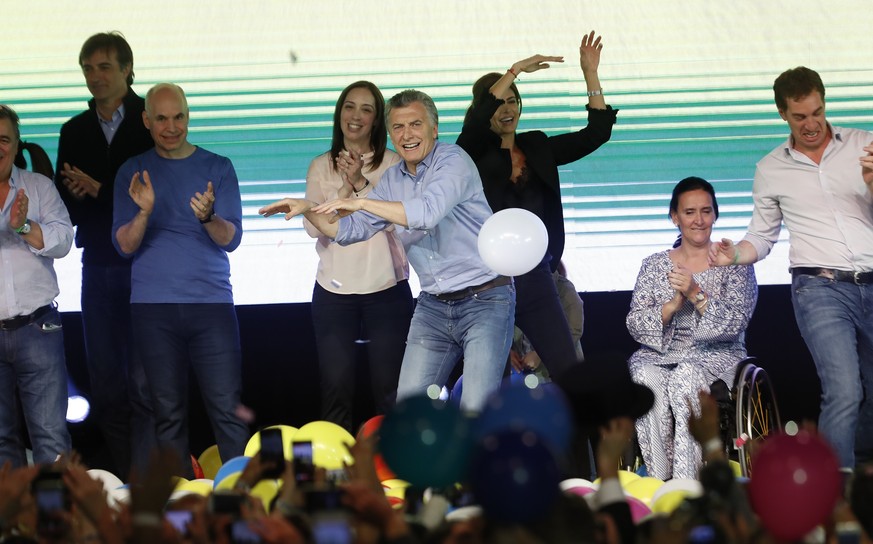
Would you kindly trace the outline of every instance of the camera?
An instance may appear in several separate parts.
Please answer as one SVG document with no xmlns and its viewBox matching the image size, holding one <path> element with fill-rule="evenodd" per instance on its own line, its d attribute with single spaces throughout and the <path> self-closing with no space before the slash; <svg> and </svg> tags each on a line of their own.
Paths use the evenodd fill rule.
<svg viewBox="0 0 873 544">
<path fill-rule="evenodd" d="M 231 544 L 259 544 L 262 542 L 261 537 L 252 530 L 246 520 L 237 520 L 232 523 L 229 528 Z"/>
</svg>

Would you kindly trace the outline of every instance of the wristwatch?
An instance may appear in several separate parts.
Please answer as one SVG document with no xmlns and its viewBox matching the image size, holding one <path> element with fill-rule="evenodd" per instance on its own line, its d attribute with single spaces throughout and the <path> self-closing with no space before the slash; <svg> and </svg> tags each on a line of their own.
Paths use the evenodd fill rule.
<svg viewBox="0 0 873 544">
<path fill-rule="evenodd" d="M 15 232 L 21 235 L 26 235 L 31 232 L 31 224 L 29 219 L 26 219 L 24 224 L 20 227 L 16 229 L 15 228 Z"/>
</svg>

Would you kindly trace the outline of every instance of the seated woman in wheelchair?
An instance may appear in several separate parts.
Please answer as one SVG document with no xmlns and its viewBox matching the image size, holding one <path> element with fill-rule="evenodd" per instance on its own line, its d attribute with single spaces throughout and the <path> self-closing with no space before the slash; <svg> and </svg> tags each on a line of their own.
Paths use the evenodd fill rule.
<svg viewBox="0 0 873 544">
<path fill-rule="evenodd" d="M 636 283 L 626 323 L 631 336 L 642 345 L 629 359 L 629 368 L 634 381 L 648 386 L 655 394 L 654 407 L 636 422 L 636 430 L 648 474 L 663 480 L 674 478 L 696 478 L 702 459 L 701 447 L 691 436 L 687 427 L 690 409 L 698 410 L 698 390 L 709 391 L 709 385 L 719 379 L 732 384 L 736 365 L 745 358 L 744 333 L 757 301 L 757 287 L 753 268 L 749 266 L 710 267 L 708 261 L 712 227 L 718 216 L 718 207 L 713 186 L 699 177 L 689 177 L 679 182 L 673 190 L 668 215 L 681 232 L 673 249 L 656 253 L 644 259 Z"/>
</svg>

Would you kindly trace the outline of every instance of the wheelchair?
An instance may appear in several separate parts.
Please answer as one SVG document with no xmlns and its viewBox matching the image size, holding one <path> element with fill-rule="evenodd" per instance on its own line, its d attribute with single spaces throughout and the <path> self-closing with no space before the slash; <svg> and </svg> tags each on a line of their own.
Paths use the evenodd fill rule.
<svg viewBox="0 0 873 544">
<path fill-rule="evenodd" d="M 739 464 L 742 476 L 750 477 L 753 469 L 752 458 L 756 445 L 767 436 L 778 432 L 782 429 L 782 424 L 775 393 L 770 380 L 765 370 L 757 365 L 756 357 L 747 357 L 738 364 L 733 385 L 730 389 L 724 381 L 718 380 L 710 385 L 710 390 L 719 407 L 721 439 L 725 447 L 726 458 L 735 461 Z M 642 456 L 638 443 L 634 439 L 634 445 L 621 461 L 622 468 L 632 471 L 638 470 L 642 465 Z"/>
</svg>

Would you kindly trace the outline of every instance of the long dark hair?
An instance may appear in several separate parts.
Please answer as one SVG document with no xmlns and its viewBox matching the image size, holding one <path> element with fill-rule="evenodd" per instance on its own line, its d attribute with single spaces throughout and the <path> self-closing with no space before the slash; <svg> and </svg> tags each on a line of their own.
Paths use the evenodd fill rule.
<svg viewBox="0 0 873 544">
<path fill-rule="evenodd" d="M 466 112 L 464 122 L 465 125 L 471 121 L 470 116 L 473 109 L 481 104 L 490 93 L 491 87 L 504 75 L 496 72 L 491 72 L 482 76 L 473 84 L 472 93 L 473 97 L 472 102 Z M 516 84 L 513 82 L 509 85 L 518 102 L 519 114 L 522 108 L 522 100 Z"/>
<path fill-rule="evenodd" d="M 35 143 L 23 141 L 19 141 L 18 153 L 14 160 L 14 165 L 21 169 L 27 169 L 27 161 L 24 155 L 25 150 L 29 153 L 32 165 L 31 171 L 44 175 L 50 179 L 54 179 L 54 171 L 52 163 L 45 150 L 39 145 Z"/>
<path fill-rule="evenodd" d="M 370 165 L 370 171 L 375 170 L 381 165 L 387 145 L 387 131 L 385 123 L 385 101 L 383 95 L 376 85 L 371 82 L 362 80 L 352 83 L 342 91 L 336 103 L 333 119 L 332 143 L 330 153 L 334 167 L 340 151 L 344 150 L 344 137 L 341 125 L 341 115 L 342 107 L 349 93 L 355 88 L 364 88 L 370 91 L 374 98 L 376 110 L 370 137 L 370 145 L 374 151 L 373 159 Z"/>
</svg>

